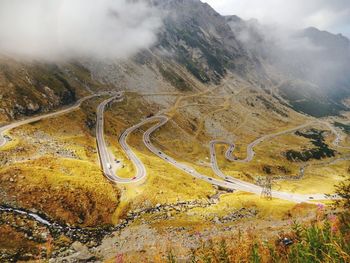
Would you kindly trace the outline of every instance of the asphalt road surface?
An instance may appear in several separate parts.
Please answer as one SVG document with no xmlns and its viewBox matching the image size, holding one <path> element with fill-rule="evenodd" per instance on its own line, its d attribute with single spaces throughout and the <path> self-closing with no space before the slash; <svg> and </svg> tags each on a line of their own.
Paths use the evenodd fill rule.
<svg viewBox="0 0 350 263">
<path fill-rule="evenodd" d="M 119 93 L 104 101 L 98 106 L 97 111 L 96 137 L 101 166 L 104 174 L 111 182 L 123 184 L 134 183 L 138 182 L 142 180 L 146 177 L 146 170 L 144 165 L 140 159 L 136 155 L 132 150 L 127 143 L 127 139 L 130 133 L 131 133 L 144 124 L 139 124 L 129 128 L 120 136 L 119 141 L 121 146 L 130 160 L 132 161 L 136 168 L 136 175 L 131 179 L 119 177 L 117 174 L 116 162 L 118 162 L 112 152 L 108 148 L 104 136 L 104 113 L 106 106 L 115 100 L 122 101 L 123 93 Z"/>
</svg>

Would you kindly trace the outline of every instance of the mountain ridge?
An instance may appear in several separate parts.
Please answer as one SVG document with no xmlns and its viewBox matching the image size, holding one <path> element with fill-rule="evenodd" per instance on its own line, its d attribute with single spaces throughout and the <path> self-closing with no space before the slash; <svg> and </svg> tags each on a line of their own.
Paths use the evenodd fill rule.
<svg viewBox="0 0 350 263">
<path fill-rule="evenodd" d="M 170 84 L 186 89 L 190 87 L 180 74 L 170 70 L 171 66 L 166 69 L 158 66 L 164 61 L 169 61 L 176 64 L 184 69 L 205 85 L 210 83 L 219 84 L 226 75 L 232 73 L 258 87 L 268 87 L 286 100 L 291 99 L 286 95 L 291 89 L 301 94 L 299 100 L 304 100 L 308 103 L 312 102 L 309 93 L 321 99 L 317 102 L 325 111 L 319 116 L 338 114 L 343 110 L 349 109 L 343 103 L 343 99 L 350 95 L 349 89 L 350 77 L 346 77 L 346 71 L 349 66 L 347 60 L 350 56 L 344 51 L 349 49 L 349 40 L 345 37 L 310 28 L 300 31 L 296 35 L 302 38 L 308 38 L 317 44 L 328 48 L 335 43 L 342 47 L 331 55 L 316 51 L 309 51 L 301 49 L 287 50 L 273 40 L 267 38 L 262 26 L 255 20 L 246 21 L 236 16 L 222 16 L 213 9 L 209 5 L 198 0 L 184 1 L 178 0 L 156 1 L 149 1 L 162 12 L 164 25 L 158 34 L 158 42 L 151 48 L 151 52 L 157 56 L 157 74 L 169 79 Z M 148 51 L 142 51 L 130 62 L 140 66 L 144 63 L 156 63 Z M 102 72 L 98 68 L 103 66 L 104 62 L 85 62 L 80 63 L 93 72 Z M 313 115 L 314 111 L 301 106 L 290 100 L 291 107 L 298 111 Z M 290 83 L 295 82 L 300 84 L 283 85 L 283 90 L 279 91 L 273 88 L 276 84 L 283 82 Z M 7 107 L 14 108 L 9 112 L 16 112 L 13 104 L 6 106 L 2 105 L 2 112 L 7 111 Z M 39 112 L 29 110 L 18 111 L 19 115 Z M 33 101 L 28 100 L 28 105 L 34 105 L 38 109 L 37 98 Z M 89 72 L 83 72 L 85 83 L 89 77 Z M 337 66 L 327 66 L 326 63 L 337 63 Z M 325 68 L 313 70 L 323 64 Z M 112 75 L 123 75 L 123 72 L 117 73 Z M 12 119 L 17 114 L 10 113 Z M 120 64 L 129 64 L 127 60 Z M 324 64 L 318 61 L 329 61 Z M 85 69 L 78 69 L 79 73 Z M 67 75 L 63 79 L 70 79 Z M 3 119 L 9 118 L 8 114 Z M 304 83 L 301 88 L 300 82 Z M 106 80 L 100 79 L 102 83 Z M 320 87 L 315 89 L 314 85 Z M 18 99 L 22 96 L 18 94 Z M 324 39 L 323 43 L 320 39 Z"/>
</svg>

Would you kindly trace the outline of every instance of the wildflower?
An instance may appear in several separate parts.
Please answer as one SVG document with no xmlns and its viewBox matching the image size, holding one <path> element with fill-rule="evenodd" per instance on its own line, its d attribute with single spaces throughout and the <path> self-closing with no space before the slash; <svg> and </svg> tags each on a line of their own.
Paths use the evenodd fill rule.
<svg viewBox="0 0 350 263">
<path fill-rule="evenodd" d="M 338 231 L 338 226 L 339 220 L 338 222 L 338 217 L 332 214 L 333 215 L 329 215 L 328 218 L 328 219 L 331 224 L 331 230 L 333 233 Z"/>
<path fill-rule="evenodd" d="M 320 203 L 318 205 L 317 203 L 318 210 L 323 210 L 324 209 L 324 205 Z"/>
<path fill-rule="evenodd" d="M 333 233 L 337 232 L 338 231 L 338 227 L 336 225 L 332 225 L 331 230 Z"/>
<path fill-rule="evenodd" d="M 337 222 L 337 216 L 336 216 L 332 214 L 333 215 L 329 215 L 328 218 L 328 220 L 333 223 Z"/>
<path fill-rule="evenodd" d="M 116 263 L 123 263 L 124 262 L 123 258 L 124 258 L 123 254 L 118 254 L 116 257 Z"/>
</svg>

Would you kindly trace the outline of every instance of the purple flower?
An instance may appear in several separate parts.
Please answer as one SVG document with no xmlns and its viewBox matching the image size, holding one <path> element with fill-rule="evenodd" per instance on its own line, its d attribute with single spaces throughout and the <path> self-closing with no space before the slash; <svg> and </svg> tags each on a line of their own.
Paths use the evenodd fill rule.
<svg viewBox="0 0 350 263">
<path fill-rule="evenodd" d="M 323 210 L 324 209 L 324 205 L 320 203 L 318 204 L 317 205 L 317 206 L 319 210 Z"/>
</svg>

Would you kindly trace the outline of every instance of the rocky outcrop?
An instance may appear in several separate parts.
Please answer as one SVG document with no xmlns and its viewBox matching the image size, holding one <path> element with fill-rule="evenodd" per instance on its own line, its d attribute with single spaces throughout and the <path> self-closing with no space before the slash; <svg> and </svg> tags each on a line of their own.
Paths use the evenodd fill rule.
<svg viewBox="0 0 350 263">
<path fill-rule="evenodd" d="M 231 213 L 222 217 L 215 217 L 213 220 L 214 223 L 221 224 L 232 222 L 245 218 L 254 218 L 258 213 L 258 211 L 254 209 L 249 209 L 242 207 L 244 208 L 238 209 L 238 210 Z"/>
<path fill-rule="evenodd" d="M 159 41 L 157 48 L 168 51 L 175 55 L 177 61 L 186 67 L 189 72 L 190 72 L 202 82 L 219 82 L 228 71 L 233 71 L 244 76 L 248 74 L 252 75 L 260 73 L 259 64 L 254 58 L 250 57 L 243 45 L 238 41 L 234 33 L 226 22 L 224 17 L 219 14 L 207 4 L 203 4 L 201 1 L 197 0 L 184 1 L 180 0 L 154 1 L 158 8 L 160 8 L 165 14 L 163 30 L 159 33 Z"/>
</svg>

